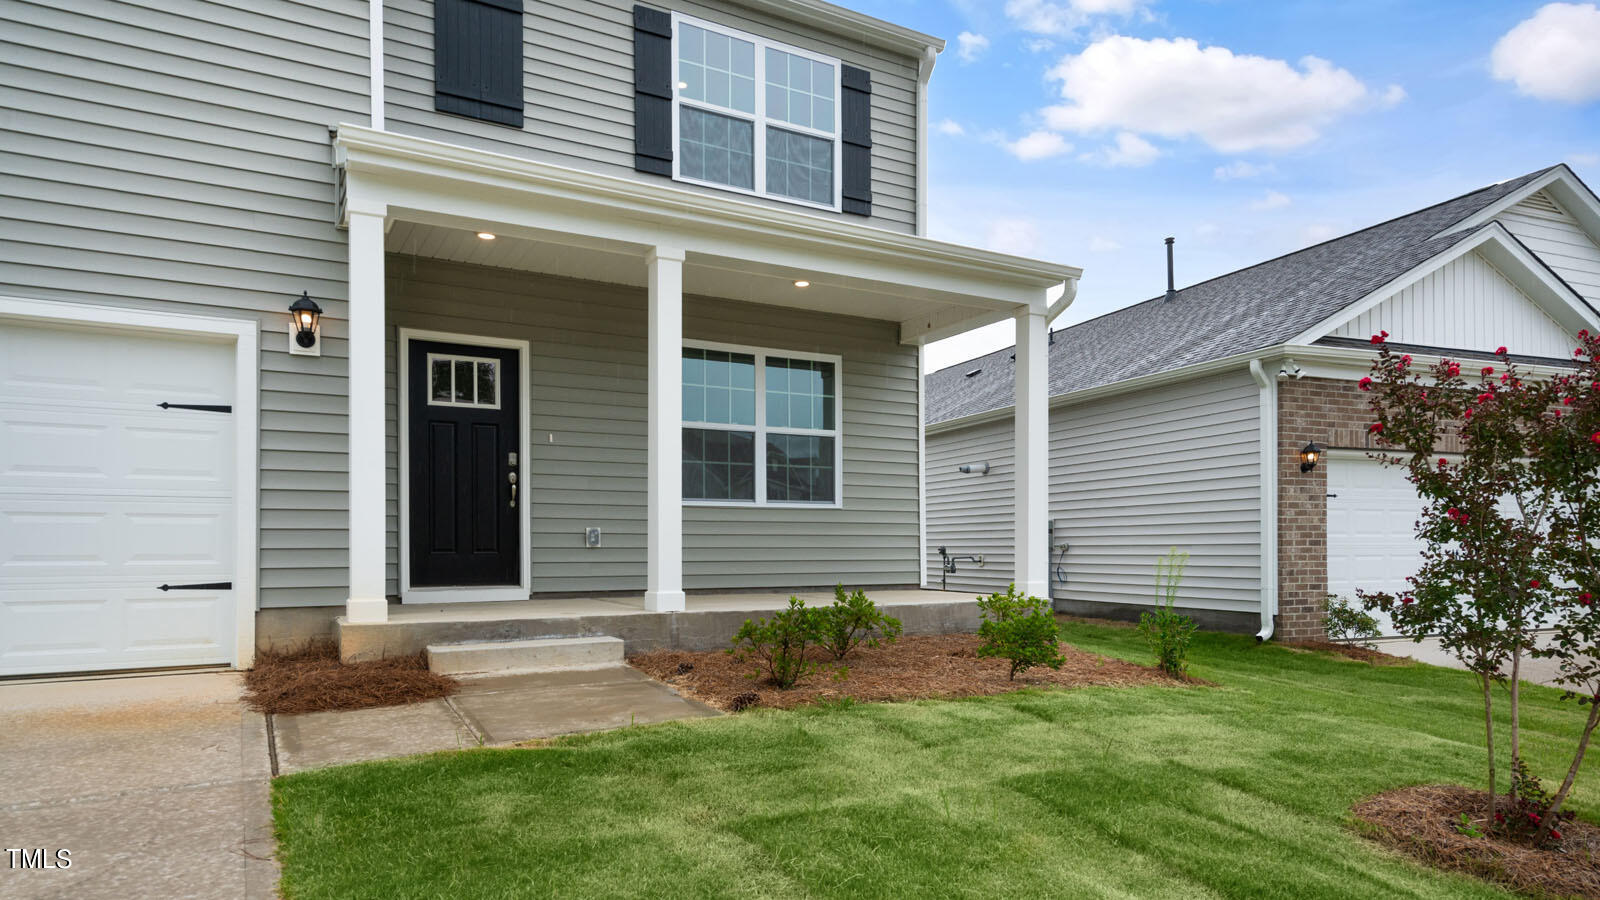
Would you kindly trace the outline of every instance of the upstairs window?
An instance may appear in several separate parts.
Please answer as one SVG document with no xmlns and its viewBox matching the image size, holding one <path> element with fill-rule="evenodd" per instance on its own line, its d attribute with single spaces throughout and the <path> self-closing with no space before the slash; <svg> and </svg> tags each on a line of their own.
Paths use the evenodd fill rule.
<svg viewBox="0 0 1600 900">
<path fill-rule="evenodd" d="M 840 209 L 839 159 L 840 63 L 836 60 L 697 20 L 674 15 L 674 177 L 681 180 L 791 201 L 831 210 Z"/>
</svg>

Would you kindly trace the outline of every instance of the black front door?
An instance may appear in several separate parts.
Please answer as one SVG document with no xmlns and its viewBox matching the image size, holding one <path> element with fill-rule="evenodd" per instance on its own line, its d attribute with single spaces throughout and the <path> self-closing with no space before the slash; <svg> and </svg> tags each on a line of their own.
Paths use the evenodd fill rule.
<svg viewBox="0 0 1600 900">
<path fill-rule="evenodd" d="M 439 342 L 411 341 L 408 360 L 409 534 L 410 585 L 418 587 L 516 585 L 520 582 L 519 520 L 525 500 L 521 485 L 516 483 L 520 447 L 518 353 L 512 349 Z"/>
</svg>

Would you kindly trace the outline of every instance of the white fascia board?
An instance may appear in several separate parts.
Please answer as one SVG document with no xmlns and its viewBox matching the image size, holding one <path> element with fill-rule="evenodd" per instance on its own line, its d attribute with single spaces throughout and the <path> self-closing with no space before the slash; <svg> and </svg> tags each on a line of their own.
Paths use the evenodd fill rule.
<svg viewBox="0 0 1600 900">
<path fill-rule="evenodd" d="M 1541 190 L 1548 191 L 1560 205 L 1576 218 L 1592 240 L 1600 244 L 1600 199 L 1564 164 L 1560 164 L 1551 171 L 1461 222 L 1453 224 L 1436 236 L 1479 227 L 1495 219 L 1507 210 Z"/>
<path fill-rule="evenodd" d="M 1473 251 L 1481 252 L 1497 269 L 1558 322 L 1574 332 L 1582 328 L 1600 328 L 1600 319 L 1579 296 L 1498 222 L 1489 222 L 1474 233 L 1296 336 L 1290 344 L 1310 344 L 1329 335 L 1339 327 L 1387 300 L 1408 286 Z"/>
<path fill-rule="evenodd" d="M 808 25 L 841 36 L 916 57 L 929 48 L 940 53 L 947 43 L 942 39 L 820 0 L 736 0 L 741 5 L 778 17 Z"/>
<path fill-rule="evenodd" d="M 348 206 L 363 202 L 386 204 L 394 217 L 416 221 L 490 224 L 511 235 L 524 228 L 531 236 L 572 235 L 634 247 L 642 255 L 646 248 L 667 242 L 696 254 L 755 261 L 962 297 L 978 311 L 1036 303 L 1044 289 L 1081 277 L 1082 269 L 943 242 L 808 213 L 689 191 L 676 186 L 608 175 L 343 123 L 335 136 L 335 161 L 343 164 Z"/>
</svg>

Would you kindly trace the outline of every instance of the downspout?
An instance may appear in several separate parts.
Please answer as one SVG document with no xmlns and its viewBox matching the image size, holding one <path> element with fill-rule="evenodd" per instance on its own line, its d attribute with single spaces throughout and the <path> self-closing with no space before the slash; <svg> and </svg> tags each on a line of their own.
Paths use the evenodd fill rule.
<svg viewBox="0 0 1600 900">
<path fill-rule="evenodd" d="M 926 46 L 919 62 L 916 116 L 917 129 L 915 195 L 915 231 L 918 236 L 926 236 L 928 217 L 928 126 L 927 89 L 934 67 L 938 50 L 931 46 Z"/>
<path fill-rule="evenodd" d="M 385 65 L 384 0 L 369 0 L 369 80 L 370 126 L 375 130 L 385 130 Z"/>
<path fill-rule="evenodd" d="M 1276 380 L 1267 374 L 1258 358 L 1248 362 L 1249 373 L 1259 389 L 1259 444 L 1261 475 L 1260 516 L 1261 547 L 1260 554 L 1262 588 L 1260 606 L 1261 627 L 1256 636 L 1258 643 L 1272 639 L 1278 603 L 1278 563 L 1277 530 L 1278 495 L 1277 468 L 1278 422 L 1276 396 Z"/>
<path fill-rule="evenodd" d="M 916 345 L 917 357 L 917 465 L 919 536 L 917 551 L 917 563 L 919 574 L 919 588 L 928 589 L 927 526 L 927 514 L 925 386 L 925 347 L 921 342 Z"/>
</svg>

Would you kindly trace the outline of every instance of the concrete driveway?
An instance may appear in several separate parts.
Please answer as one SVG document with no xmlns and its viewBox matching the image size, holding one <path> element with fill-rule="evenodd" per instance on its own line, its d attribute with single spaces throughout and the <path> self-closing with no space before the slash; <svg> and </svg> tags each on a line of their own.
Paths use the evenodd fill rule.
<svg viewBox="0 0 1600 900">
<path fill-rule="evenodd" d="M 240 675 L 211 672 L 0 685 L 0 898 L 264 898 L 276 896 L 277 867 L 273 861 L 269 793 L 270 767 L 264 719 L 239 705 Z M 71 868 L 27 869 L 7 848 L 43 849 L 52 861 L 57 850 L 69 851 Z"/>
</svg>

